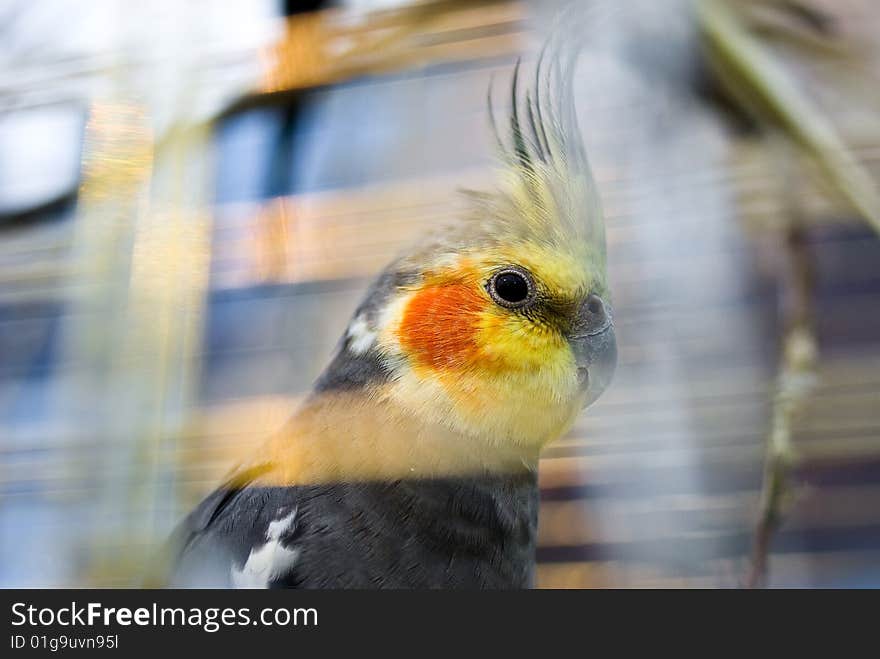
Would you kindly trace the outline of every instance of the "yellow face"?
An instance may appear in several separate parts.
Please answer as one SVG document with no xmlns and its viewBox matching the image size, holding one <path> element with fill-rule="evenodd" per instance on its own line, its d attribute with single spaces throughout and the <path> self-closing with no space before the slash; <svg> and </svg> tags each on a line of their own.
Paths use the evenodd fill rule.
<svg viewBox="0 0 880 659">
<path fill-rule="evenodd" d="M 540 446 L 566 431 L 591 394 L 591 388 L 579 341 L 611 331 L 609 314 L 596 307 L 596 289 L 602 285 L 590 276 L 587 255 L 530 242 L 476 252 L 467 252 L 424 276 L 419 285 L 408 290 L 387 309 L 380 335 L 380 349 L 394 369 L 392 395 L 413 412 L 452 424 L 458 430 L 494 441 Z"/>
</svg>

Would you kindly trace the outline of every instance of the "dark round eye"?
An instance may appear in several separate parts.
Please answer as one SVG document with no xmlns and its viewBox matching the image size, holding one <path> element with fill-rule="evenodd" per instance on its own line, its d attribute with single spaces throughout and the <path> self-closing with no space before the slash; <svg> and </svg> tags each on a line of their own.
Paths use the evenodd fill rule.
<svg viewBox="0 0 880 659">
<path fill-rule="evenodd" d="M 533 298 L 535 290 L 534 283 L 529 273 L 520 267 L 508 267 L 496 273 L 488 283 L 487 289 L 494 301 L 501 306 L 508 308 L 517 308 L 525 305 Z"/>
</svg>

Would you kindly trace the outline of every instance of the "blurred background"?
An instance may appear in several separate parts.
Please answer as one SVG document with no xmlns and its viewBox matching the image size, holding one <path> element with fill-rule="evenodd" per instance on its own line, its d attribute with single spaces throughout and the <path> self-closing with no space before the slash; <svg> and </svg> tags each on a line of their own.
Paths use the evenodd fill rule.
<svg viewBox="0 0 880 659">
<path fill-rule="evenodd" d="M 321 370 L 372 275 L 428 226 L 462 209 L 456 189 L 491 186 L 494 162 L 485 104 L 490 77 L 505 88 L 517 56 L 532 63 L 562 4 L 542 1 L 270 0 L 125 3 L 121 0 L 3 0 L 0 4 L 0 586 L 131 585 L 176 521 L 217 483 L 245 444 L 256 444 L 281 425 Z M 542 509 L 537 580 L 540 587 L 880 587 L 880 118 L 880 7 L 871 0 L 585 0 L 584 52 L 576 79 L 580 121 L 605 206 L 620 361 L 615 384 L 541 460 Z"/>
</svg>

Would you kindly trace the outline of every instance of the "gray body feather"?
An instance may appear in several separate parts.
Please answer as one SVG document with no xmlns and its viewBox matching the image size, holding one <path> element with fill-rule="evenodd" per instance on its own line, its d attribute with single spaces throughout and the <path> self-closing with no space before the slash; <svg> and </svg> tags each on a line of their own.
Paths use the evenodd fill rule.
<svg viewBox="0 0 880 659">
<path fill-rule="evenodd" d="M 382 483 L 357 483 L 288 487 L 251 487 L 217 490 L 188 517 L 177 534 L 183 551 L 173 583 L 185 586 L 247 586 L 285 588 L 521 588 L 532 586 L 539 490 L 533 472 L 516 475 L 429 480 L 410 480 Z M 237 580 L 251 557 L 271 543 L 278 543 L 283 565 L 257 581 L 243 584 Z M 273 537 L 269 525 L 280 520 L 290 520 L 279 537 Z"/>
</svg>

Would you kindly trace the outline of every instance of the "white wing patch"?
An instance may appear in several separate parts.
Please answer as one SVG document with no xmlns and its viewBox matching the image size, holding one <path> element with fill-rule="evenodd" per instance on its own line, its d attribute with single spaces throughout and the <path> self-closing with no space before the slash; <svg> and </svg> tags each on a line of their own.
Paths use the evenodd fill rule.
<svg viewBox="0 0 880 659">
<path fill-rule="evenodd" d="M 364 315 L 359 315 L 351 323 L 347 331 L 347 335 L 349 339 L 349 350 L 356 355 L 361 355 L 368 351 L 376 339 L 376 332 L 370 328 Z"/>
<path fill-rule="evenodd" d="M 252 549 L 247 560 L 240 569 L 233 566 L 231 572 L 232 581 L 235 588 L 266 589 L 271 581 L 292 568 L 299 556 L 300 550 L 296 548 L 287 548 L 281 545 L 281 537 L 294 525 L 297 511 L 295 508 L 288 516 L 270 522 L 266 534 L 267 542 L 258 548 Z"/>
</svg>

